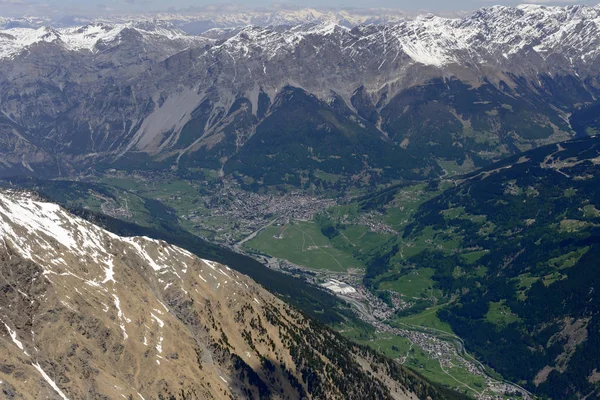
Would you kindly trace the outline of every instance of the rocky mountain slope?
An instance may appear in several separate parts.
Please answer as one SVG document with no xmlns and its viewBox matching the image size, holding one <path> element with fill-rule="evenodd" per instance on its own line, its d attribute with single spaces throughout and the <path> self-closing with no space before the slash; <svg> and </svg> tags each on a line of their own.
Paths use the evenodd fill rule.
<svg viewBox="0 0 600 400">
<path fill-rule="evenodd" d="M 246 182 L 296 185 L 315 181 L 315 173 L 324 172 L 363 182 L 445 175 L 458 166 L 481 166 L 507 155 L 571 137 L 575 133 L 570 116 L 594 104 L 598 91 L 598 35 L 600 7 L 558 6 L 487 7 L 460 19 L 425 16 L 378 25 L 362 25 L 351 29 L 334 22 L 268 27 L 251 26 L 208 32 L 207 38 L 189 37 L 157 20 L 123 27 L 97 25 L 59 30 L 15 28 L 1 32 L 4 57 L 0 59 L 0 84 L 7 88 L 0 99 L 0 147 L 3 151 L 3 173 L 68 174 L 94 167 L 172 168 L 183 173 L 194 168 L 208 168 L 240 176 Z M 293 157 L 294 163 L 272 172 L 278 152 L 277 139 L 289 143 L 284 155 Z"/>
<path fill-rule="evenodd" d="M 195 257 L 191 253 L 163 242 L 142 237 L 120 237 L 72 215 L 54 204 L 45 202 L 29 192 L 3 190 L 0 194 L 0 228 L 2 235 L 0 262 L 0 386 L 6 398 L 137 398 L 144 399 L 273 398 L 385 398 L 405 399 L 453 397 L 452 393 L 439 391 L 416 375 L 373 352 L 352 344 L 286 305 L 246 277 L 222 265 Z"/>
</svg>

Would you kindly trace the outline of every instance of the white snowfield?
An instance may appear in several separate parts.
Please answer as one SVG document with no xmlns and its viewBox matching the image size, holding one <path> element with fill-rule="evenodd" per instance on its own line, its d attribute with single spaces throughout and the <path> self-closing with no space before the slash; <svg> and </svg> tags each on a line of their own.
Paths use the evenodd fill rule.
<svg viewBox="0 0 600 400">
<path fill-rule="evenodd" d="M 0 194 L 0 239 L 3 243 L 8 244 L 23 257 L 45 266 L 47 275 L 68 269 L 70 264 L 64 258 L 76 256 L 80 259 L 104 266 L 103 274 L 91 280 L 91 286 L 100 286 L 115 282 L 115 254 L 107 244 L 110 240 L 123 246 L 122 254 L 135 254 L 156 272 L 166 270 L 185 270 L 188 263 L 192 262 L 195 258 L 190 252 L 153 239 L 142 237 L 134 237 L 126 238 L 118 236 L 78 217 L 74 216 L 56 204 L 35 199 L 31 193 L 2 190 Z M 164 249 L 156 255 L 149 255 L 148 250 L 158 244 Z"/>
<path fill-rule="evenodd" d="M 566 6 L 521 5 L 516 7 L 495 6 L 484 8 L 462 18 L 447 18 L 431 15 L 423 15 L 409 20 L 392 15 L 387 20 L 340 14 L 323 13 L 313 10 L 299 10 L 293 13 L 244 18 L 221 15 L 221 24 L 247 26 L 214 48 L 230 52 L 235 57 L 249 58 L 255 55 L 266 55 L 267 59 L 287 54 L 305 40 L 316 36 L 329 37 L 344 48 L 344 53 L 350 57 L 362 48 L 375 45 L 382 48 L 384 53 L 406 55 L 417 63 L 439 67 L 453 63 L 495 63 L 500 58 L 508 59 L 522 51 L 535 51 L 543 58 L 551 54 L 559 54 L 591 63 L 600 52 L 600 6 Z M 192 46 L 199 37 L 186 34 L 167 21 L 183 17 L 164 14 L 161 21 L 153 19 L 114 23 L 98 23 L 72 28 L 14 28 L 0 31 L 0 58 L 14 57 L 35 43 L 54 42 L 67 50 L 97 52 L 99 43 L 117 43 L 124 29 L 135 29 L 147 40 L 186 40 Z M 271 28 L 263 26 L 284 24 L 295 25 L 290 28 Z M 387 22 L 379 25 L 368 25 L 371 20 Z M 352 30 L 347 27 L 354 24 L 364 24 Z M 199 43 L 204 46 L 207 42 L 204 38 Z"/>
</svg>

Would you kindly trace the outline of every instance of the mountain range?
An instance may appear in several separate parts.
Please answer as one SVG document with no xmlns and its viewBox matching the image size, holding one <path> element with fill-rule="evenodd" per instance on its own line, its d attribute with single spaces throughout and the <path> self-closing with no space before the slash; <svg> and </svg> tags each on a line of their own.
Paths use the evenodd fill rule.
<svg viewBox="0 0 600 400">
<path fill-rule="evenodd" d="M 44 26 L 67 27 L 79 26 L 94 23 L 118 24 L 133 21 L 139 21 L 158 20 L 167 21 L 191 35 L 200 34 L 210 29 L 219 28 L 233 28 L 250 25 L 261 26 L 296 25 L 310 23 L 334 22 L 347 27 L 353 27 L 359 25 L 373 23 L 396 22 L 412 15 L 409 13 L 391 9 L 353 9 L 345 10 L 302 8 L 295 9 L 291 8 L 255 9 L 248 8 L 238 5 L 217 7 L 207 7 L 203 9 L 190 9 L 183 12 L 163 12 L 143 14 L 96 16 L 62 16 L 58 18 L 43 16 L 11 17 L 0 17 L 0 28 L 4 29 L 13 28 L 38 28 Z"/>
<path fill-rule="evenodd" d="M 94 24 L 76 28 L 12 28 L 1 31 L 0 82 L 5 89 L 1 95 L 0 133 L 4 174 L 66 175 L 104 168 L 169 168 L 183 174 L 198 167 L 213 169 L 248 182 L 296 186 L 317 181 L 315 171 L 339 175 L 349 182 L 376 182 L 442 176 L 457 168 L 471 169 L 523 150 L 581 135 L 575 118 L 595 103 L 597 92 L 599 7 L 561 6 L 488 7 L 459 19 L 425 16 L 387 24 L 346 27 L 334 22 L 265 27 L 255 26 L 210 30 L 202 36 L 190 36 L 167 22 L 147 21 L 113 25 Z M 292 153 L 293 161 L 278 169 L 272 168 Z"/>
</svg>

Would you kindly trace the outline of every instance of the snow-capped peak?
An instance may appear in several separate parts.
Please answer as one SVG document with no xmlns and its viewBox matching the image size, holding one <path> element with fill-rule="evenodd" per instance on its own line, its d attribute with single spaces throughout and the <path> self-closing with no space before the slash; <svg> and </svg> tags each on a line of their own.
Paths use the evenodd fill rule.
<svg viewBox="0 0 600 400">
<path fill-rule="evenodd" d="M 543 59 L 552 54 L 557 54 L 586 62 L 594 59 L 600 47 L 600 8 L 582 6 L 554 7 L 539 5 L 522 5 L 517 7 L 495 6 L 483 8 L 463 18 L 449 18 L 428 14 L 387 24 L 358 26 L 351 31 L 333 19 L 315 23 L 296 25 L 289 27 L 264 27 L 250 26 L 239 30 L 222 32 L 224 42 L 214 49 L 225 49 L 234 57 L 248 58 L 253 54 L 265 54 L 267 59 L 287 54 L 304 41 L 309 41 L 309 45 L 319 49 L 327 40 L 344 48 L 339 51 L 348 51 L 350 58 L 360 49 L 383 49 L 382 58 L 386 54 L 404 54 L 417 63 L 440 68 L 453 63 L 467 65 L 486 63 L 496 64 L 508 61 L 514 56 L 533 50 Z M 330 37 L 337 34 L 336 39 Z M 214 32 L 216 38 L 219 32 Z"/>
<path fill-rule="evenodd" d="M 174 41 L 179 40 L 193 42 L 200 38 L 189 36 L 168 22 L 167 21 L 132 21 L 120 24 L 92 23 L 84 26 L 54 29 L 49 27 L 31 28 L 13 28 L 0 31 L 0 58 L 13 57 L 33 44 L 44 42 L 57 42 L 69 51 L 87 50 L 92 52 L 96 51 L 96 45 L 100 43 L 110 43 L 118 40 L 123 31 L 130 29 L 139 32 L 146 40 L 169 40 Z"/>
<path fill-rule="evenodd" d="M 428 14 L 411 19 L 402 18 L 396 14 L 390 15 L 385 24 L 361 25 L 351 32 L 347 26 L 385 21 L 379 13 L 379 19 L 362 17 L 346 12 L 323 12 L 312 9 L 249 14 L 243 19 L 241 15 L 225 14 L 213 15 L 221 26 L 239 26 L 234 29 L 208 31 L 207 35 L 222 41 L 215 49 L 223 49 L 247 58 L 253 53 L 266 53 L 268 60 L 279 54 L 286 54 L 305 39 L 318 37 L 322 41 L 336 35 L 345 39 L 344 46 L 349 49 L 353 41 L 403 53 L 418 63 L 439 67 L 453 63 L 497 63 L 523 51 L 535 50 L 543 59 L 553 53 L 587 62 L 594 59 L 600 47 L 600 7 L 574 6 L 561 7 L 532 4 L 525 4 L 516 7 L 500 6 L 487 7 L 461 18 L 449 18 Z M 200 21 L 201 16 L 189 16 L 185 19 L 168 14 L 158 16 L 168 21 L 138 16 L 132 20 L 109 23 L 95 22 L 84 26 L 65 28 L 13 28 L 0 31 L 0 58 L 12 57 L 33 44 L 43 42 L 56 42 L 71 51 L 96 51 L 98 43 L 117 43 L 121 33 L 127 29 L 135 30 L 146 40 L 184 41 L 191 46 L 200 41 L 197 36 L 189 36 L 175 25 L 183 26 L 183 20 L 190 24 Z"/>
</svg>

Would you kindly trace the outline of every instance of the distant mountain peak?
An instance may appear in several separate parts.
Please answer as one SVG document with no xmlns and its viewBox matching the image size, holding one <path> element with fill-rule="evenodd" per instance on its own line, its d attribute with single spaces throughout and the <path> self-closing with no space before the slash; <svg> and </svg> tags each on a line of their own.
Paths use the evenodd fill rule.
<svg viewBox="0 0 600 400">
<path fill-rule="evenodd" d="M 0 58 L 13 57 L 34 44 L 46 42 L 55 42 L 61 45 L 66 51 L 85 51 L 96 52 L 98 43 L 107 44 L 113 42 L 117 42 L 123 32 L 128 30 L 132 30 L 138 33 L 149 42 L 157 40 L 184 41 L 189 43 L 206 41 L 201 38 L 188 35 L 167 21 L 153 20 L 144 20 L 142 21 L 131 21 L 123 23 L 111 24 L 104 22 L 94 22 L 81 26 L 65 28 L 54 28 L 45 26 L 38 28 L 13 28 L 0 31 Z"/>
</svg>

